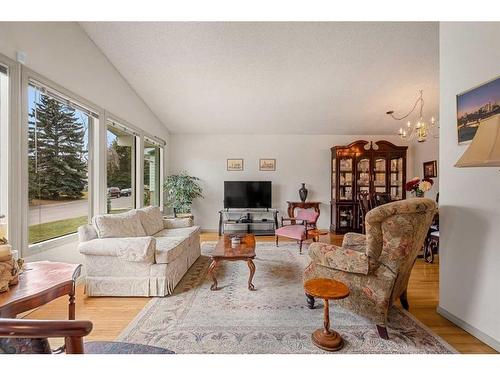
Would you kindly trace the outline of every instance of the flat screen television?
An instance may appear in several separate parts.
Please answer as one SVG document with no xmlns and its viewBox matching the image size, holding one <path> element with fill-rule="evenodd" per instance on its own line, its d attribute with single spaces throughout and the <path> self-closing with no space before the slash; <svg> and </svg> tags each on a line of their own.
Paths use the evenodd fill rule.
<svg viewBox="0 0 500 375">
<path fill-rule="evenodd" d="M 272 202 L 272 192 L 271 181 L 224 181 L 224 208 L 271 208 Z"/>
</svg>

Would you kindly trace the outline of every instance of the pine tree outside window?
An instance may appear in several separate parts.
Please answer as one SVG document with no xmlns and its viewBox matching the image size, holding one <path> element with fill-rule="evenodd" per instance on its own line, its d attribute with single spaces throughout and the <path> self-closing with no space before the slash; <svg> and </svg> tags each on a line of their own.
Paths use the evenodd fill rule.
<svg viewBox="0 0 500 375">
<path fill-rule="evenodd" d="M 88 222 L 90 209 L 88 193 L 89 141 L 89 131 L 94 119 L 90 112 L 50 94 L 41 87 L 31 83 L 28 88 L 28 152 L 29 200 L 28 233 L 29 245 L 77 232 L 77 227 Z"/>
</svg>

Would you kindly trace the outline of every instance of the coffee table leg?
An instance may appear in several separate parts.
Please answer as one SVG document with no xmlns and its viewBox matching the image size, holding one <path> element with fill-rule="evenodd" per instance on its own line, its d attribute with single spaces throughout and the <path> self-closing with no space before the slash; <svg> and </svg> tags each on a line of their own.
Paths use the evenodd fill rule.
<svg viewBox="0 0 500 375">
<path fill-rule="evenodd" d="M 253 259 L 248 259 L 247 262 L 247 264 L 250 270 L 250 275 L 248 281 L 248 289 L 253 291 L 255 288 L 253 284 L 252 285 L 253 275 L 254 277 L 256 267 L 255 266 L 252 260 Z"/>
<path fill-rule="evenodd" d="M 209 288 L 213 291 L 216 291 L 217 289 L 217 280 L 215 274 L 215 270 L 218 264 L 219 263 L 215 260 L 212 260 L 212 262 L 209 267 L 208 273 L 211 278 L 212 278 L 213 282 L 212 286 Z"/>
</svg>

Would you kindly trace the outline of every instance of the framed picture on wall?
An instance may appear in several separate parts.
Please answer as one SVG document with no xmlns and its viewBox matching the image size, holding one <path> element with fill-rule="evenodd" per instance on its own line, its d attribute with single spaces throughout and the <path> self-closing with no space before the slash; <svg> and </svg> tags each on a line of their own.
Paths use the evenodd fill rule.
<svg viewBox="0 0 500 375">
<path fill-rule="evenodd" d="M 259 162 L 259 170 L 262 171 L 276 171 L 276 159 L 260 159 Z"/>
<path fill-rule="evenodd" d="M 437 177 L 437 162 L 435 159 L 434 161 L 430 161 L 426 162 L 423 163 L 423 172 L 424 178 L 432 178 Z"/>
<path fill-rule="evenodd" d="M 243 171 L 243 159 L 227 159 L 227 171 Z"/>
<path fill-rule="evenodd" d="M 490 117 L 500 113 L 500 77 L 498 77 L 477 87 L 457 95 L 457 123 L 458 143 L 460 144 L 469 142 L 473 139 L 476 132 L 482 121 L 486 120 Z"/>
</svg>

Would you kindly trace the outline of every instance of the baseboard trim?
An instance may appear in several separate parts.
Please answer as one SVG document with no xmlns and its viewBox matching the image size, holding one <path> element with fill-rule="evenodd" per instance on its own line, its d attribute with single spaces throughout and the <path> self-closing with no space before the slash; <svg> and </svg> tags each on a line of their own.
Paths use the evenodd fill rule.
<svg viewBox="0 0 500 375">
<path fill-rule="evenodd" d="M 478 329 L 469 324 L 463 320 L 459 318 L 445 309 L 438 305 L 436 309 L 437 313 L 441 315 L 469 333 L 483 342 L 487 345 L 500 352 L 500 342 L 496 340 L 492 337 Z"/>
<path fill-rule="evenodd" d="M 205 228 L 201 227 L 201 229 L 200 229 L 202 233 L 218 233 L 218 229 L 210 228 Z"/>
</svg>

